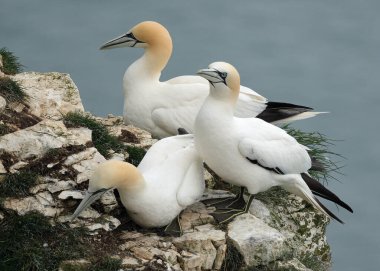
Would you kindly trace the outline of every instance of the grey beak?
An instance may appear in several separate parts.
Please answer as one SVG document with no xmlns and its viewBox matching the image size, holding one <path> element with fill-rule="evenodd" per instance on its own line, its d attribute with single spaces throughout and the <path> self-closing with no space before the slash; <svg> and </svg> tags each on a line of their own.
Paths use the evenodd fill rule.
<svg viewBox="0 0 380 271">
<path fill-rule="evenodd" d="M 97 200 L 104 194 L 108 191 L 114 189 L 112 188 L 108 189 L 101 189 L 94 192 L 89 192 L 87 191 L 85 196 L 75 211 L 70 220 L 72 221 L 84 210 Z"/>
<path fill-rule="evenodd" d="M 210 82 L 213 83 L 217 83 L 225 81 L 220 77 L 220 76 L 217 70 L 213 69 L 200 69 L 196 74 L 204 78 Z"/>
<path fill-rule="evenodd" d="M 123 35 L 109 41 L 104 44 L 100 47 L 100 50 L 111 49 L 115 48 L 128 47 L 133 47 L 138 43 L 142 43 L 135 38 L 132 33 L 128 33 Z"/>
</svg>

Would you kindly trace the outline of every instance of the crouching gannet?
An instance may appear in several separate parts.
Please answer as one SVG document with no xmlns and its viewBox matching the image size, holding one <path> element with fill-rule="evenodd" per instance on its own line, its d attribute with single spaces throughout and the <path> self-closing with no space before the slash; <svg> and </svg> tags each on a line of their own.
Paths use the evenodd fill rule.
<svg viewBox="0 0 380 271">
<path fill-rule="evenodd" d="M 172 51 L 172 39 L 166 28 L 157 22 L 147 21 L 138 24 L 125 34 L 104 44 L 100 49 L 108 49 L 124 47 L 133 47 L 144 48 L 145 52 L 142 57 L 129 66 L 125 73 L 123 80 L 124 96 L 124 120 L 126 124 L 131 124 L 148 131 L 156 138 L 162 138 L 176 134 L 179 127 L 186 129 L 189 133 L 193 133 L 193 128 L 196 115 L 208 93 L 208 81 L 198 76 L 180 76 L 164 82 L 160 81 L 161 72 L 165 67 L 170 58 Z M 236 108 L 234 114 L 239 117 L 259 117 L 270 122 L 289 122 L 294 120 L 307 118 L 315 116 L 318 112 L 309 112 L 313 108 L 286 103 L 270 102 L 264 97 L 249 88 L 241 86 Z"/>
<path fill-rule="evenodd" d="M 72 217 L 72 219 L 76 218 L 81 212 L 99 198 L 106 192 L 110 190 L 117 189 L 120 195 L 121 200 L 131 218 L 140 226 L 148 228 L 165 226 L 172 222 L 171 227 L 180 231 L 179 221 L 177 217 L 183 209 L 197 201 L 202 196 L 205 186 L 203 176 L 203 162 L 198 155 L 194 146 L 193 135 L 180 135 L 163 139 L 154 144 L 149 150 L 137 168 L 130 163 L 114 160 L 109 160 L 99 165 L 94 171 L 89 181 L 89 186 L 85 197 L 77 208 Z"/>
<path fill-rule="evenodd" d="M 334 194 L 317 181 L 311 178 L 307 172 L 311 166 L 311 159 L 307 152 L 306 147 L 300 144 L 283 130 L 278 127 L 257 118 L 242 118 L 234 117 L 234 107 L 239 96 L 240 78 L 238 72 L 232 65 L 222 62 L 215 62 L 210 65 L 208 69 L 202 69 L 197 74 L 210 81 L 210 91 L 196 118 L 195 125 L 195 145 L 200 155 L 211 169 L 225 181 L 238 186 L 247 188 L 250 195 L 248 202 L 239 210 L 226 209 L 215 213 L 215 218 L 220 222 L 224 222 L 243 212 L 248 211 L 254 194 L 265 191 L 274 186 L 280 186 L 286 190 L 299 196 L 310 203 L 317 209 L 342 223 L 344 223 L 327 209 L 314 195 L 320 196 L 336 203 L 351 212 L 351 208 Z"/>
</svg>

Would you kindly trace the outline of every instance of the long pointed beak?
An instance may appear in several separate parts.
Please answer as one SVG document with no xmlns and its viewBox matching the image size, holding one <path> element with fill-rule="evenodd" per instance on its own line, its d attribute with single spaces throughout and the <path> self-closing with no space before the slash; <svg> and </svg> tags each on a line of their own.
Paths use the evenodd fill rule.
<svg viewBox="0 0 380 271">
<path fill-rule="evenodd" d="M 70 220 L 72 221 L 84 210 L 97 200 L 104 194 L 108 191 L 114 189 L 112 188 L 110 189 L 101 189 L 95 192 L 89 192 L 87 191 L 85 196 L 75 211 Z"/>
<path fill-rule="evenodd" d="M 223 82 L 223 79 L 221 78 L 220 77 L 217 71 L 218 70 L 212 69 L 200 69 L 196 74 L 204 78 L 210 82 L 212 83 L 216 83 Z"/>
<path fill-rule="evenodd" d="M 136 39 L 131 33 L 128 33 L 113 39 L 109 41 L 102 45 L 99 49 L 101 50 L 117 48 L 128 47 L 133 47 L 138 43 L 142 43 Z"/>
</svg>

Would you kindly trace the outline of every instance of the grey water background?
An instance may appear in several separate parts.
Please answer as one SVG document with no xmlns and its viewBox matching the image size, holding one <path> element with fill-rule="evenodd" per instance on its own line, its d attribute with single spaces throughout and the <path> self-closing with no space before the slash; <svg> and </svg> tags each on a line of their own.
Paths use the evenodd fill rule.
<svg viewBox="0 0 380 271">
<path fill-rule="evenodd" d="M 380 89 L 380 0 L 329 0 L 309 1 L 305 0 L 227 1 L 171 1 L 167 0 L 131 1 L 96 1 L 0 0 L 0 47 L 6 46 L 17 54 L 28 71 L 55 71 L 69 73 L 79 88 L 82 100 L 87 111 L 103 116 L 109 114 L 121 115 L 123 102 L 122 77 L 126 68 L 142 54 L 142 49 L 130 48 L 101 51 L 97 50 L 101 44 L 125 32 L 137 23 L 146 20 L 156 20 L 167 26 L 173 38 L 174 52 L 169 64 L 161 76 L 164 80 L 178 75 L 191 74 L 217 60 L 224 60 L 236 66 L 240 72 L 243 85 L 248 86 L 274 101 L 286 101 L 310 106 L 319 111 L 329 111 L 329 114 L 296 123 L 296 127 L 309 131 L 319 131 L 334 139 L 340 139 L 332 149 L 346 157 L 344 172 L 346 176 L 339 176 L 341 182 L 331 180 L 328 186 L 353 207 L 354 214 L 336 210 L 332 204 L 328 206 L 346 222 L 345 226 L 333 221 L 328 228 L 328 241 L 332 248 L 333 270 L 380 270 L 380 198 L 379 161 L 380 147 L 379 141 Z"/>
</svg>

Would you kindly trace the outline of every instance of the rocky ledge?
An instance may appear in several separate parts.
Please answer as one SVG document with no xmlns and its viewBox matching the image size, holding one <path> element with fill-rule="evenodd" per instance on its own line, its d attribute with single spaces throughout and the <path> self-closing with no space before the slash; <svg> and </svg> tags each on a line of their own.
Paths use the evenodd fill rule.
<svg viewBox="0 0 380 271">
<path fill-rule="evenodd" d="M 106 193 L 99 202 L 82 213 L 79 218 L 71 222 L 69 218 L 84 195 L 91 170 L 98 164 L 108 159 L 118 159 L 137 163 L 143 154 L 155 141 L 150 134 L 135 127 L 123 125 L 122 118 L 110 115 L 106 118 L 94 117 L 84 111 L 77 87 L 68 74 L 27 72 L 12 76 L 0 75 L 0 79 L 8 78 L 18 82 L 28 98 L 22 102 L 0 97 L 0 184 L 3 190 L 0 194 L 0 225 L 5 225 L 10 216 L 23 216 L 37 212 L 48 218 L 51 227 L 62 226 L 73 229 L 84 229 L 86 245 L 98 248 L 98 258 L 107 257 L 117 260 L 119 264 L 115 270 L 318 270 L 327 270 L 330 265 L 330 252 L 325 235 L 328 218 L 316 212 L 302 200 L 279 189 L 274 189 L 258 195 L 251 205 L 249 214 L 239 216 L 227 225 L 216 225 L 210 213 L 214 210 L 199 202 L 189 207 L 180 216 L 185 232 L 181 237 L 164 236 L 162 229 L 150 230 L 142 229 L 132 222 L 121 205 L 117 193 Z M 113 140 L 117 140 L 119 148 L 106 147 L 106 152 L 100 150 L 94 129 L 87 125 L 75 125 L 66 117 L 72 111 L 108 129 Z M 87 258 L 85 254 L 66 255 L 59 264 L 61 270 L 89 270 L 94 257 Z M 229 195 L 229 191 L 208 189 L 203 197 L 218 197 Z M 206 177 L 209 188 L 215 188 L 219 185 L 213 176 L 207 172 Z M 48 237 L 46 242 L 40 242 L 41 248 L 52 246 L 55 240 Z M 29 186 L 24 187 L 31 173 L 35 177 Z M 24 188 L 21 193 L 17 190 L 21 183 Z"/>
</svg>

